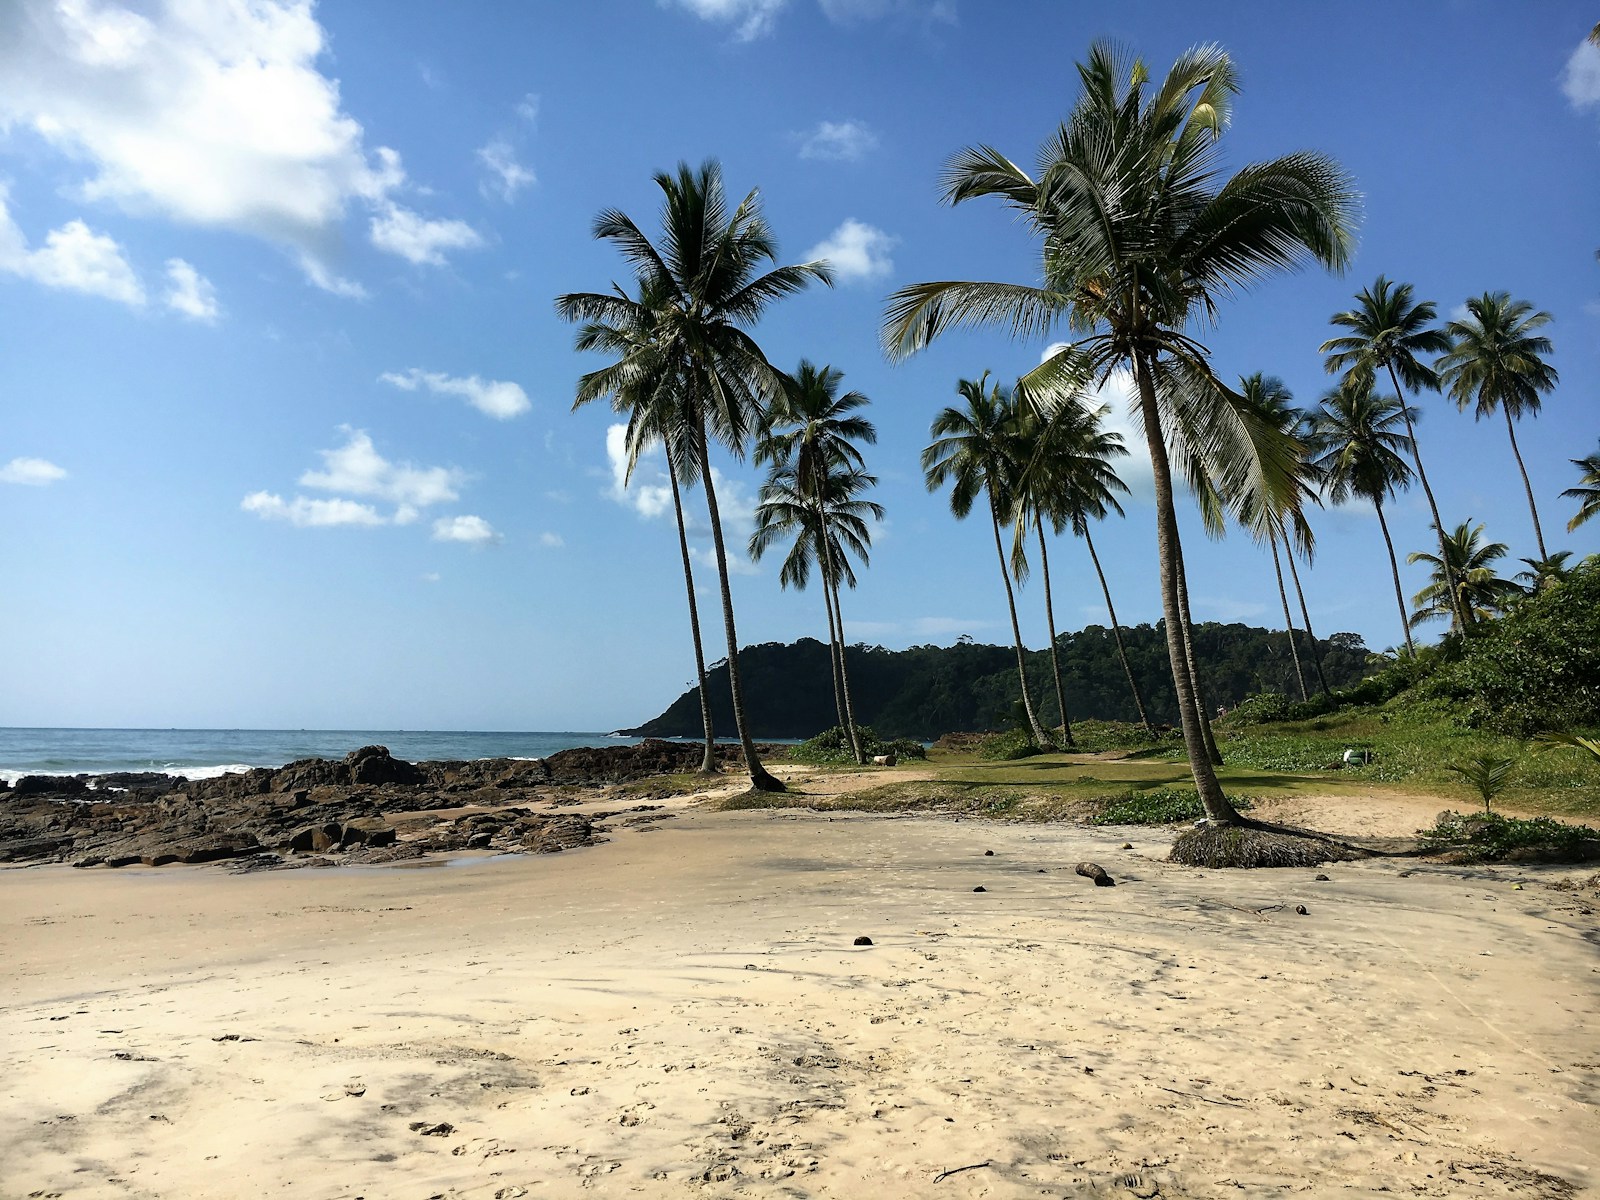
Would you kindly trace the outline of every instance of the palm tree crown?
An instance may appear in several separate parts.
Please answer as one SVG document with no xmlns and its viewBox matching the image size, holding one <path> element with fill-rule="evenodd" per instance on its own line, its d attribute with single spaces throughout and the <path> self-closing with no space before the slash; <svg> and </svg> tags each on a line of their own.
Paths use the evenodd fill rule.
<svg viewBox="0 0 1600 1200">
<path fill-rule="evenodd" d="M 1570 460 L 1582 473 L 1579 486 L 1564 490 L 1561 494 L 1563 498 L 1573 498 L 1581 501 L 1578 513 L 1567 523 L 1568 532 L 1572 532 L 1600 512 L 1600 451 L 1583 458 Z"/>
<path fill-rule="evenodd" d="M 1357 294 L 1357 307 L 1335 314 L 1330 322 L 1351 332 L 1325 341 L 1319 349 L 1326 357 L 1326 370 L 1331 374 L 1346 372 L 1360 381 L 1370 381 L 1380 368 L 1397 374 L 1396 389 L 1402 384 L 1410 390 L 1437 390 L 1440 382 L 1436 371 L 1417 356 L 1437 354 L 1450 350 L 1450 336 L 1434 326 L 1437 308 L 1431 300 L 1413 304 L 1414 289 L 1409 283 L 1393 283 L 1380 275 L 1373 286 Z"/>
<path fill-rule="evenodd" d="M 1433 581 L 1412 598 L 1416 609 L 1411 621 L 1414 627 L 1439 617 L 1453 618 L 1457 611 L 1465 614 L 1469 626 L 1480 624 L 1501 612 L 1510 598 L 1521 592 L 1516 584 L 1497 575 L 1492 564 L 1506 555 L 1508 548 L 1504 543 L 1486 543 L 1482 541 L 1483 524 L 1473 526 L 1470 519 L 1458 525 L 1445 539 L 1445 552 L 1450 570 L 1448 574 L 1439 556 L 1423 552 L 1408 554 L 1408 563 L 1428 563 L 1433 569 Z M 1453 578 L 1458 596 L 1455 606 L 1446 595 L 1447 580 Z"/>
<path fill-rule="evenodd" d="M 1379 505 L 1409 486 L 1414 473 L 1401 454 L 1410 449 L 1411 440 L 1403 431 L 1406 419 L 1399 397 L 1382 397 L 1371 382 L 1351 380 L 1327 393 L 1311 419 L 1310 442 L 1311 465 L 1333 504 L 1345 504 L 1353 495 Z M 1413 409 L 1410 414 L 1413 421 L 1421 416 Z"/>
</svg>

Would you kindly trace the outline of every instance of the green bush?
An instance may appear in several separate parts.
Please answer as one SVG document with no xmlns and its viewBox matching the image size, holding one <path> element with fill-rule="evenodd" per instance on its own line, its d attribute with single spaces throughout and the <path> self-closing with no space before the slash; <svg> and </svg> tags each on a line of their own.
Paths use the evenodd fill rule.
<svg viewBox="0 0 1600 1200">
<path fill-rule="evenodd" d="M 1182 731 L 1161 725 L 1153 731 L 1136 722 L 1109 721 L 1093 719 L 1081 719 L 1073 722 L 1074 750 L 1087 753 L 1114 751 L 1145 751 L 1170 748 L 1182 750 Z"/>
<path fill-rule="evenodd" d="M 1142 792 L 1131 790 L 1122 795 L 1104 800 L 1104 806 L 1089 822 L 1096 825 L 1144 825 L 1169 824 L 1198 820 L 1206 815 L 1197 792 L 1193 789 L 1162 787 Z M 1245 810 L 1252 806 L 1253 798 L 1241 795 L 1227 797 L 1236 809 Z"/>
<path fill-rule="evenodd" d="M 1011 730 L 982 740 L 977 747 L 977 757 L 990 761 L 1010 761 L 1039 755 L 1048 752 L 1033 742 L 1029 734 L 1022 730 Z"/>
<path fill-rule="evenodd" d="M 855 764 L 855 759 L 844 727 L 835 726 L 791 748 L 789 754 L 790 760 L 815 765 L 828 765 Z M 901 758 L 926 758 L 926 748 L 920 743 L 906 738 L 883 742 L 870 727 L 858 725 L 856 731 L 863 754 L 869 758 L 881 755 L 894 754 Z"/>
<path fill-rule="evenodd" d="M 1519 858 L 1552 861 L 1580 862 L 1600 858 L 1600 831 L 1584 826 L 1567 824 L 1544 817 L 1521 819 L 1486 813 L 1467 816 L 1453 812 L 1441 813 L 1434 827 L 1418 832 L 1425 850 L 1431 853 L 1453 851 L 1463 858 L 1475 861 L 1495 861 L 1514 854 Z"/>
<path fill-rule="evenodd" d="M 1258 692 L 1245 697 L 1227 716 L 1231 724 L 1240 726 L 1289 720 L 1290 700 L 1280 692 Z"/>
</svg>

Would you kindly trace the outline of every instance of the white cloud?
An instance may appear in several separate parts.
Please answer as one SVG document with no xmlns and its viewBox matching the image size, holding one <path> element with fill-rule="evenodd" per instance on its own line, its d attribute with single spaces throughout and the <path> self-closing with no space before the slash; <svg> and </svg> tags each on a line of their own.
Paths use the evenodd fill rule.
<svg viewBox="0 0 1600 1200">
<path fill-rule="evenodd" d="M 565 546 L 565 542 L 561 535 L 549 531 L 540 533 L 540 544 L 548 548 L 561 548 Z"/>
<path fill-rule="evenodd" d="M 528 411 L 531 404 L 524 390 L 514 382 L 483 379 L 475 375 L 464 378 L 457 378 L 413 367 L 404 372 L 381 374 L 380 380 L 406 391 L 415 391 L 422 387 L 432 393 L 460 397 L 484 414 L 502 420 L 509 419 Z"/>
<path fill-rule="evenodd" d="M 1581 109 L 1600 105 L 1600 47 L 1586 40 L 1578 45 L 1567 62 L 1562 81 L 1562 90 L 1575 108 Z"/>
<path fill-rule="evenodd" d="M 664 455 L 657 449 L 643 454 L 634 469 L 631 481 L 628 476 L 627 425 L 618 423 L 608 426 L 606 437 L 606 451 L 612 483 L 607 495 L 616 502 L 633 508 L 646 519 L 660 516 L 671 509 L 671 490 L 665 467 Z"/>
<path fill-rule="evenodd" d="M 165 299 L 168 307 L 191 319 L 210 324 L 216 321 L 219 309 L 213 285 L 190 264 L 178 257 L 167 261 L 167 276 L 171 285 Z"/>
<path fill-rule="evenodd" d="M 29 250 L 27 240 L 8 212 L 8 188 L 0 182 L 0 271 L 28 279 L 47 287 L 99 296 L 137 307 L 145 304 L 145 291 L 117 242 L 107 235 L 94 232 L 80 220 L 71 221 L 47 234 L 43 246 Z"/>
<path fill-rule="evenodd" d="M 442 577 L 439 572 L 427 572 L 419 577 L 422 582 L 433 584 L 439 583 Z"/>
<path fill-rule="evenodd" d="M 1129 488 L 1132 499 L 1147 503 L 1154 503 L 1153 469 L 1144 432 L 1134 421 L 1133 412 L 1135 391 L 1131 371 L 1116 370 L 1086 398 L 1089 407 L 1107 407 L 1101 428 L 1120 435 L 1128 454 L 1113 459 L 1111 464 L 1116 473 Z M 1057 353 L 1066 343 L 1053 343 L 1041 354 L 1041 362 Z M 1119 496 L 1125 502 L 1131 497 Z"/>
<path fill-rule="evenodd" d="M 892 272 L 894 265 L 888 253 L 898 241 L 883 231 L 852 218 L 846 220 L 826 239 L 809 250 L 804 257 L 808 260 L 826 259 L 840 282 L 866 281 L 884 278 Z"/>
<path fill-rule="evenodd" d="M 68 472 L 55 464 L 43 459 L 27 457 L 17 457 L 0 467 L 0 483 L 34 486 L 45 486 L 67 477 Z"/>
<path fill-rule="evenodd" d="M 536 125 L 540 114 L 541 102 L 540 96 L 534 93 L 527 93 L 515 107 L 516 115 L 530 125 Z"/>
<path fill-rule="evenodd" d="M 392 202 L 387 202 L 370 221 L 371 240 L 378 248 L 406 259 L 414 264 L 441 266 L 446 262 L 444 250 L 477 248 L 483 244 L 483 238 L 471 226 L 460 220 L 432 220 Z"/>
<path fill-rule="evenodd" d="M 305 471 L 298 480 L 300 486 L 325 491 L 378 498 L 397 505 L 393 523 L 405 524 L 416 519 L 420 509 L 459 498 L 457 489 L 465 482 L 463 473 L 452 467 L 419 468 L 408 463 L 394 463 L 382 458 L 366 432 L 346 428 L 347 441 L 344 446 L 319 452 L 325 469 Z"/>
<path fill-rule="evenodd" d="M 479 545 L 498 540 L 498 536 L 487 521 L 477 515 L 459 515 L 454 517 L 437 519 L 433 525 L 433 539 L 439 541 L 456 542 Z"/>
<path fill-rule="evenodd" d="M 494 139 L 477 151 L 477 157 L 490 174 L 480 186 L 480 191 L 486 196 L 493 194 L 508 204 L 512 203 L 520 190 L 535 183 L 536 177 L 533 171 L 525 167 L 517 161 L 514 148 L 506 139 Z"/>
<path fill-rule="evenodd" d="M 606 450 L 611 483 L 604 495 L 616 502 L 632 509 L 647 520 L 671 513 L 672 492 L 663 451 L 658 445 L 641 456 L 634 469 L 631 482 L 624 483 L 627 472 L 626 425 L 618 423 L 607 427 Z M 756 499 L 741 480 L 729 478 L 714 466 L 710 475 L 716 492 L 731 574 L 756 574 L 760 572 L 742 551 L 754 527 Z M 691 538 L 710 540 L 710 523 L 695 512 L 703 503 L 692 505 L 685 499 L 685 530 Z M 710 546 L 690 551 L 695 560 L 715 566 L 714 549 Z"/>
<path fill-rule="evenodd" d="M 374 526 L 385 524 L 385 520 L 372 506 L 345 499 L 317 499 L 298 496 L 287 502 L 280 496 L 266 491 L 260 491 L 247 495 L 241 502 L 241 509 L 269 520 L 284 520 L 297 527 Z"/>
<path fill-rule="evenodd" d="M 334 273 L 344 220 L 352 203 L 378 212 L 371 233 L 378 248 L 418 261 L 436 263 L 444 250 L 475 244 L 476 234 L 458 222 L 428 222 L 397 207 L 393 198 L 407 183 L 399 154 L 385 147 L 367 149 L 361 124 L 343 110 L 338 83 L 317 68 L 327 43 L 309 0 L 152 0 L 137 11 L 92 0 L 10 0 L 0 6 L 0 129 L 20 124 L 87 169 L 77 191 L 87 200 L 113 203 L 135 216 L 159 215 L 181 223 L 246 233 L 290 249 L 313 283 L 350 295 L 356 287 Z"/>
<path fill-rule="evenodd" d="M 823 121 L 813 130 L 801 138 L 799 153 L 802 159 L 832 161 L 857 161 L 878 146 L 878 138 L 864 122 L 852 119 L 840 122 Z"/>
<path fill-rule="evenodd" d="M 734 26 L 734 37 L 740 41 L 750 41 L 770 33 L 774 27 L 778 15 L 787 4 L 787 0 L 658 0 L 663 6 L 672 3 L 706 20 Z"/>
</svg>

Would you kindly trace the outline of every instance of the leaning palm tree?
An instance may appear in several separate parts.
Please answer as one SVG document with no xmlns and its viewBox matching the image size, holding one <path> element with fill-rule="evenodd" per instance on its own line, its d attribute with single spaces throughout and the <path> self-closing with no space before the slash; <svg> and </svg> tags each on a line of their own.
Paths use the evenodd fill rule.
<svg viewBox="0 0 1600 1200">
<path fill-rule="evenodd" d="M 1181 55 L 1163 80 L 1154 82 L 1143 61 L 1130 61 L 1107 44 L 1097 44 L 1079 70 L 1081 93 L 1066 121 L 1043 147 L 1035 176 L 992 148 L 980 145 L 957 154 L 946 171 L 944 196 L 951 203 L 995 195 L 1018 210 L 1043 243 L 1039 285 L 946 281 L 911 286 L 891 296 L 884 337 L 890 355 L 903 358 L 958 325 L 1000 325 L 1020 337 L 1045 336 L 1064 323 L 1080 334 L 1072 353 L 1055 353 L 1021 382 L 1025 391 L 1082 368 L 1100 379 L 1119 367 L 1132 372 L 1155 485 L 1162 600 L 1169 657 L 1191 770 L 1209 820 L 1225 825 L 1242 821 L 1222 792 L 1207 750 L 1180 620 L 1180 557 L 1169 445 L 1183 458 L 1200 458 L 1223 478 L 1254 469 L 1265 457 L 1270 487 L 1290 491 L 1287 469 L 1293 452 L 1269 435 L 1260 436 L 1209 367 L 1209 353 L 1188 328 L 1214 319 L 1222 296 L 1310 260 L 1340 269 L 1349 257 L 1357 198 L 1350 181 L 1332 159 L 1302 152 L 1248 166 L 1224 178 L 1217 157 L 1237 86 L 1232 60 L 1217 46 L 1202 46 Z"/>
<path fill-rule="evenodd" d="M 841 582 L 854 589 L 858 580 L 850 561 L 852 555 L 865 566 L 869 558 L 871 536 L 868 521 L 883 519 L 882 505 L 858 497 L 877 480 L 862 470 L 835 463 L 825 478 L 801 483 L 794 461 L 773 464 L 759 494 L 749 552 L 757 561 L 785 535 L 793 540 L 780 570 L 780 586 L 805 590 L 815 566 L 822 583 L 834 671 L 835 700 L 840 729 L 845 730 L 856 762 L 863 761 L 846 671 L 842 667 L 844 635 L 839 589 Z"/>
<path fill-rule="evenodd" d="M 1445 329 L 1453 344 L 1437 363 L 1441 382 L 1462 410 L 1475 403 L 1475 420 L 1490 416 L 1498 409 L 1504 417 L 1513 453 L 1520 471 L 1530 509 L 1540 560 L 1548 557 L 1531 484 L 1515 436 L 1515 422 L 1525 415 L 1537 415 L 1541 407 L 1540 395 L 1554 389 L 1559 375 L 1543 358 L 1553 351 L 1549 338 L 1535 332 L 1553 320 L 1549 312 L 1534 312 L 1528 302 L 1511 299 L 1506 291 L 1485 294 L 1467 301 L 1468 318 L 1450 322 Z"/>
<path fill-rule="evenodd" d="M 1061 674 L 1044 523 L 1048 522 L 1058 536 L 1069 528 L 1088 539 L 1087 519 L 1103 519 L 1111 509 L 1123 514 L 1115 494 L 1129 491 L 1110 464 L 1110 459 L 1128 454 L 1120 435 L 1101 428 L 1109 406 L 1090 406 L 1082 392 L 1053 397 L 1035 396 L 1019 408 L 1021 428 L 1014 517 L 1013 572 L 1020 583 L 1027 575 L 1026 534 L 1030 526 L 1037 539 L 1051 651 L 1051 662 L 1064 746 L 1074 746 Z M 1114 630 L 1137 710 L 1145 726 L 1149 724 L 1122 645 L 1120 630 Z M 1114 611 L 1102 571 L 1099 576 L 1115 628 Z M 1100 565 L 1089 542 L 1097 571 Z"/>
<path fill-rule="evenodd" d="M 1356 295 L 1357 307 L 1334 315 L 1330 322 L 1351 332 L 1325 341 L 1320 347 L 1329 374 L 1344 371 L 1358 382 L 1371 382 L 1380 368 L 1386 370 L 1397 395 L 1404 397 L 1406 390 L 1439 390 L 1438 373 L 1418 359 L 1419 354 L 1439 354 L 1451 348 L 1448 334 L 1433 325 L 1437 311 L 1432 301 L 1413 303 L 1413 288 L 1409 283 L 1393 284 L 1381 274 L 1373 286 Z M 1430 509 L 1446 574 L 1452 569 L 1444 548 L 1447 535 L 1422 462 L 1408 405 L 1399 409 L 1404 417 L 1413 462 Z M 1447 602 L 1455 604 L 1456 589 L 1452 583 L 1446 590 Z M 1466 618 L 1457 612 L 1456 625 L 1464 627 Z"/>
<path fill-rule="evenodd" d="M 1563 498 L 1573 498 L 1581 501 L 1579 510 L 1568 523 L 1567 529 L 1570 534 L 1600 512 L 1600 451 L 1584 458 L 1568 460 L 1582 472 L 1580 486 L 1564 490 L 1561 494 Z"/>
<path fill-rule="evenodd" d="M 1013 514 L 1019 426 L 1012 389 L 988 385 L 988 371 L 977 380 L 960 380 L 957 389 L 966 407 L 946 407 L 934 418 L 929 431 L 934 440 L 921 454 L 921 463 L 929 492 L 951 485 L 950 506 L 958 520 L 968 516 L 980 494 L 986 498 L 1011 622 L 1022 701 L 1031 737 L 1042 747 L 1050 744 L 1036 715 L 1027 678 L 1025 654 L 1010 573 L 1001 537 L 1002 514 Z"/>
<path fill-rule="evenodd" d="M 875 426 L 856 411 L 870 403 L 858 390 L 839 395 L 842 372 L 802 360 L 795 374 L 783 377 L 783 391 L 769 414 L 769 426 L 757 444 L 756 461 L 786 468 L 799 495 L 811 497 L 826 593 L 831 594 L 830 606 L 837 606 L 839 571 L 829 560 L 832 550 L 825 500 L 834 477 L 843 472 L 863 472 L 864 462 L 856 443 L 875 444 Z M 835 638 L 830 617 L 830 648 L 840 720 L 857 763 L 865 760 L 856 733 L 848 682 L 842 619 Z"/>
<path fill-rule="evenodd" d="M 653 369 L 618 378 L 611 393 L 613 411 L 626 415 L 624 485 L 630 482 L 642 454 L 657 445 L 664 447 L 686 592 L 705 742 L 700 772 L 709 774 L 719 771 L 696 594 L 680 484 L 691 485 L 699 478 L 698 460 L 683 433 L 686 428 L 682 407 L 685 388 L 658 358 Z M 576 340 L 577 350 L 606 352 L 622 359 L 632 356 L 641 363 L 648 358 L 657 332 L 656 321 L 657 307 L 644 284 L 638 301 L 621 294 L 628 302 L 616 325 L 590 321 L 581 329 Z M 590 397 L 576 401 L 574 408 L 581 407 Z"/>
<path fill-rule="evenodd" d="M 721 593 L 732 708 L 753 789 L 780 792 L 783 785 L 762 766 L 749 731 L 738 663 L 738 645 L 722 524 L 710 461 L 710 442 L 714 438 L 738 458 L 765 420 L 765 410 L 781 391 L 781 379 L 748 331 L 773 301 L 800 291 L 813 282 L 832 282 L 825 263 L 777 266 L 776 244 L 755 190 L 730 211 L 718 164 L 710 160 L 697 169 L 681 163 L 675 175 L 658 173 L 654 180 L 663 193 L 661 245 L 652 242 L 624 212 L 608 209 L 596 218 L 593 235 L 614 245 L 641 280 L 641 301 L 620 292 L 567 294 L 557 299 L 557 312 L 565 319 L 615 327 L 639 319 L 636 310 L 645 296 L 653 303 L 655 334 L 647 346 L 579 379 L 577 402 L 616 392 L 638 376 L 656 373 L 678 380 L 683 392 L 681 436 L 695 456 L 704 488 Z"/>
<path fill-rule="evenodd" d="M 1511 598 L 1521 593 L 1516 584 L 1497 575 L 1492 564 L 1506 555 L 1508 547 L 1502 543 L 1484 543 L 1481 539 L 1484 525 L 1473 527 L 1470 519 L 1456 527 L 1444 540 L 1444 558 L 1426 552 L 1414 552 L 1408 555 L 1408 563 L 1427 563 L 1432 569 L 1432 581 L 1413 597 L 1414 611 L 1411 622 L 1415 627 L 1442 616 L 1456 621 L 1458 614 L 1464 614 L 1465 626 L 1460 631 L 1468 631 L 1502 612 Z M 1454 604 L 1446 594 L 1446 587 L 1455 588 Z"/>
<path fill-rule="evenodd" d="M 1370 380 L 1347 379 L 1344 384 L 1324 396 L 1319 409 L 1311 415 L 1311 463 L 1331 502 L 1340 506 L 1355 496 L 1373 503 L 1388 554 L 1408 655 L 1416 655 L 1393 542 L 1384 514 L 1384 502 L 1410 485 L 1412 470 L 1401 455 L 1410 448 L 1410 437 L 1398 429 L 1420 415 L 1403 413 L 1400 398 L 1379 396 Z"/>
</svg>

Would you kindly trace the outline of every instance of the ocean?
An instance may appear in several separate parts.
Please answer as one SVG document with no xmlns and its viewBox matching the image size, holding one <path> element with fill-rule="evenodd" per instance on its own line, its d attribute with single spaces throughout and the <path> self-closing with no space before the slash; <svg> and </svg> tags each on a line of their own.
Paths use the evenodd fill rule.
<svg viewBox="0 0 1600 1200">
<path fill-rule="evenodd" d="M 0 777 L 11 782 L 27 774 L 95 774 L 116 771 L 160 771 L 197 780 L 254 767 L 279 767 L 290 761 L 313 757 L 336 759 L 363 745 L 386 745 L 395 757 L 410 761 L 461 760 L 498 757 L 538 758 L 573 747 L 634 745 L 641 739 L 596 732 L 495 732 L 449 731 L 0 728 Z"/>
</svg>

